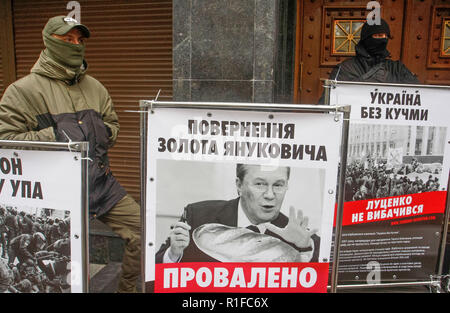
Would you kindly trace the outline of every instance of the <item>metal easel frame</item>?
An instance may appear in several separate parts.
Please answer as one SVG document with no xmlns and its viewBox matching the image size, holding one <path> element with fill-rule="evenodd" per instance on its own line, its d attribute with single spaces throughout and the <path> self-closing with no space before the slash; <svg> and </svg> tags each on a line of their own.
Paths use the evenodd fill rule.
<svg viewBox="0 0 450 313">
<path fill-rule="evenodd" d="M 18 141 L 0 140 L 0 148 L 16 149 L 19 150 L 38 149 L 46 151 L 64 151 L 81 152 L 81 213 L 81 233 L 82 251 L 81 255 L 82 261 L 82 293 L 89 293 L 89 219 L 89 201 L 88 170 L 88 154 L 89 146 L 88 142 L 71 142 L 67 143 L 59 142 L 47 142 L 25 141 Z M 78 234 L 71 234 L 75 236 Z"/>
<path fill-rule="evenodd" d="M 180 108 L 211 110 L 236 110 L 266 112 L 316 113 L 342 113 L 343 119 L 343 124 L 341 138 L 339 185 L 344 187 L 345 181 L 345 177 L 347 154 L 349 126 L 350 112 L 350 106 L 309 105 L 287 104 L 249 103 L 221 102 L 170 102 L 151 100 L 140 100 L 140 137 L 141 141 L 140 145 L 141 149 L 141 209 L 142 247 L 141 262 L 142 272 L 145 273 L 145 257 L 146 233 L 146 223 L 145 219 L 146 213 L 147 159 L 147 135 L 148 123 L 147 114 L 152 113 L 155 108 Z M 331 280 L 331 292 L 336 292 L 337 288 L 338 261 L 341 236 L 341 228 L 343 212 L 344 194 L 344 189 L 339 187 L 338 194 L 338 203 L 336 220 L 335 241 L 333 262 Z M 145 279 L 143 279 L 142 286 L 145 291 Z M 141 277 L 145 277 L 144 273 Z"/>
<path fill-rule="evenodd" d="M 336 88 L 336 84 L 347 85 L 361 85 L 385 87 L 393 86 L 394 87 L 417 88 L 443 89 L 450 90 L 450 86 L 438 85 L 405 84 L 391 83 L 382 83 L 360 82 L 342 81 L 330 80 L 328 79 L 324 81 L 325 105 L 330 105 L 330 90 Z M 450 172 L 449 174 L 447 188 L 447 194 L 442 234 L 438 257 L 438 264 L 437 275 L 442 275 L 443 266 L 446 244 L 450 215 Z M 364 284 L 338 285 L 338 288 L 371 287 L 382 287 L 405 286 L 430 285 L 432 284 L 431 280 L 429 281 L 406 282 L 388 283 L 384 283 L 372 285 Z"/>
</svg>

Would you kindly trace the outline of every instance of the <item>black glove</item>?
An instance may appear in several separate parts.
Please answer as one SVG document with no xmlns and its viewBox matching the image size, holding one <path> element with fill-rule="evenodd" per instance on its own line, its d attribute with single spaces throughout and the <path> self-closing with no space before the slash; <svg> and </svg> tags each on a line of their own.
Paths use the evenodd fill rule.
<svg viewBox="0 0 450 313">
<path fill-rule="evenodd" d="M 55 126 L 53 126 L 55 136 L 55 140 L 58 142 L 69 142 L 69 138 L 64 134 L 63 130 L 58 128 Z"/>
<path fill-rule="evenodd" d="M 109 138 L 110 137 L 112 136 L 112 132 L 110 128 L 110 127 L 105 124 L 106 130 Z"/>
</svg>

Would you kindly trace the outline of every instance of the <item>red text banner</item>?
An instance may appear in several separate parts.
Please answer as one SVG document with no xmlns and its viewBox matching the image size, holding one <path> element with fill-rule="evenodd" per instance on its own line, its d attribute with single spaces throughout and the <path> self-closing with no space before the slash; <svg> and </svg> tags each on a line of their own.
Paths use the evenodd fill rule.
<svg viewBox="0 0 450 313">
<path fill-rule="evenodd" d="M 327 290 L 329 263 L 179 263 L 175 264 L 156 264 L 155 291 L 161 293 L 216 292 L 253 293 L 261 292 L 266 293 L 297 293 L 301 292 L 316 293 L 325 293 Z"/>
<path fill-rule="evenodd" d="M 414 217 L 432 214 L 444 213 L 447 191 L 435 191 L 433 192 L 428 192 L 376 199 L 345 202 L 344 207 L 344 212 L 342 225 L 344 226 L 398 219 L 403 218 Z"/>
</svg>

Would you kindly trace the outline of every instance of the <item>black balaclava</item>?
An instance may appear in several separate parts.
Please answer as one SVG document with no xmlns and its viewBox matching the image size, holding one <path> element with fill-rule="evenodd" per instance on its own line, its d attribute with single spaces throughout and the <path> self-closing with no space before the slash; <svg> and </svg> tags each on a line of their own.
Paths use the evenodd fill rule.
<svg viewBox="0 0 450 313">
<path fill-rule="evenodd" d="M 381 18 L 381 22 L 379 25 L 373 24 L 375 25 L 370 25 L 366 22 L 363 26 L 361 32 L 361 37 L 360 42 L 367 52 L 373 57 L 384 57 L 389 54 L 386 49 L 390 32 L 389 26 L 385 20 Z M 388 38 L 372 38 L 372 34 L 385 33 Z"/>
</svg>

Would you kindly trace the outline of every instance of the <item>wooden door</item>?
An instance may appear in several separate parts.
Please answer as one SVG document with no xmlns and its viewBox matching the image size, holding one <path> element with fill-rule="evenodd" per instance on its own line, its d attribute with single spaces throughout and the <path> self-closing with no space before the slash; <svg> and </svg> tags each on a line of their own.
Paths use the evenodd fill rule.
<svg viewBox="0 0 450 313">
<path fill-rule="evenodd" d="M 297 22 L 297 37 L 294 88 L 294 103 L 316 104 L 323 90 L 321 79 L 327 79 L 333 67 L 345 59 L 354 55 L 354 45 L 359 41 L 360 29 L 370 11 L 366 9 L 368 1 L 316 0 L 298 0 L 297 5 L 298 15 Z M 444 0 L 379 0 L 381 12 L 381 17 L 387 21 L 391 30 L 391 37 L 387 46 L 393 60 L 401 60 L 413 73 L 417 74 L 421 83 L 430 84 L 448 85 L 450 81 L 449 63 L 450 59 L 450 5 Z"/>
<path fill-rule="evenodd" d="M 404 38 L 402 48 L 402 60 L 413 72 L 417 74 L 421 83 L 436 85 L 450 85 L 450 2 L 443 0 L 431 0 L 427 1 L 413 0 L 408 0 L 406 4 L 405 25 L 403 34 Z"/>
</svg>

